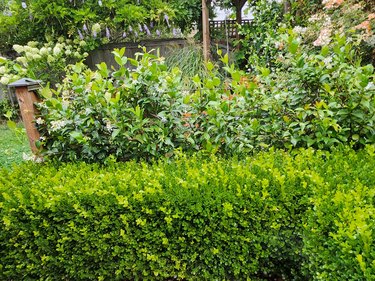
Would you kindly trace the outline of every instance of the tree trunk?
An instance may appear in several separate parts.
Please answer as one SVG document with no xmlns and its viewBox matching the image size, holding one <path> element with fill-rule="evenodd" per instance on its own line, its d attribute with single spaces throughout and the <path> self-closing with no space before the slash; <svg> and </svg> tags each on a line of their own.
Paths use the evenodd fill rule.
<svg viewBox="0 0 375 281">
<path fill-rule="evenodd" d="M 210 56 L 210 39 L 209 20 L 209 16 L 207 4 L 206 0 L 202 0 L 202 23 L 203 43 L 203 50 L 204 60 L 207 61 L 209 60 Z"/>
<path fill-rule="evenodd" d="M 242 10 L 247 1 L 248 0 L 233 0 L 232 4 L 235 6 L 236 10 L 236 20 L 237 24 L 241 25 L 242 23 Z M 239 36 L 238 29 L 237 27 L 236 35 L 236 39 L 238 40 L 240 39 Z"/>
</svg>

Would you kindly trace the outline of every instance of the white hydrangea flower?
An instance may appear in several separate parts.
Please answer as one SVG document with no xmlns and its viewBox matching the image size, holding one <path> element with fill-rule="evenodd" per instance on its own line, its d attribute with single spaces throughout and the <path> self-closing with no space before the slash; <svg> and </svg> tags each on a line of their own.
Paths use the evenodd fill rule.
<svg viewBox="0 0 375 281">
<path fill-rule="evenodd" d="M 61 52 L 61 48 L 58 48 L 60 47 L 56 45 L 53 49 L 53 54 L 56 56 L 60 54 Z"/>
<path fill-rule="evenodd" d="M 24 51 L 24 47 L 20 45 L 16 44 L 17 45 L 13 45 L 13 49 L 18 53 L 20 53 Z"/>
<path fill-rule="evenodd" d="M 80 41 L 79 45 L 82 47 L 84 47 L 88 44 L 83 40 L 81 41 Z"/>
<path fill-rule="evenodd" d="M 32 54 L 39 54 L 40 52 L 41 51 L 37 48 L 31 48 L 30 51 Z"/>
<path fill-rule="evenodd" d="M 32 61 L 33 59 L 33 54 L 29 52 L 26 52 L 25 55 L 26 60 L 28 61 Z"/>
<path fill-rule="evenodd" d="M 41 55 L 37 54 L 33 54 L 32 56 L 33 60 L 39 60 L 43 57 Z"/>
<path fill-rule="evenodd" d="M 41 56 L 48 55 L 48 53 L 49 53 L 47 48 L 46 47 L 42 47 L 40 50 L 40 54 L 43 55 Z"/>
<path fill-rule="evenodd" d="M 38 46 L 38 42 L 36 41 L 29 41 L 27 44 L 28 46 L 34 48 Z"/>
<path fill-rule="evenodd" d="M 65 53 L 66 56 L 68 56 L 72 54 L 71 50 L 66 50 Z"/>
<path fill-rule="evenodd" d="M 16 61 L 21 63 L 23 64 L 26 64 L 27 63 L 27 59 L 25 57 L 21 56 L 22 57 L 18 57 L 17 56 Z"/>
<path fill-rule="evenodd" d="M 5 66 L 1 66 L 0 69 L 0 75 L 4 74 L 6 71 L 6 67 Z"/>
<path fill-rule="evenodd" d="M 51 63 L 55 61 L 55 59 L 52 55 L 48 55 L 47 60 L 48 63 Z"/>
<path fill-rule="evenodd" d="M 32 52 L 32 48 L 31 47 L 26 45 L 27 46 L 23 46 L 24 53 L 25 52 Z"/>
<path fill-rule="evenodd" d="M 93 25 L 92 28 L 92 33 L 95 34 L 99 33 L 101 30 L 100 24 L 98 23 L 97 23 Z"/>
<path fill-rule="evenodd" d="M 2 78 L 1 76 L 0 83 L 4 85 L 8 85 L 10 81 L 9 77 L 5 76 L 3 76 Z"/>
</svg>

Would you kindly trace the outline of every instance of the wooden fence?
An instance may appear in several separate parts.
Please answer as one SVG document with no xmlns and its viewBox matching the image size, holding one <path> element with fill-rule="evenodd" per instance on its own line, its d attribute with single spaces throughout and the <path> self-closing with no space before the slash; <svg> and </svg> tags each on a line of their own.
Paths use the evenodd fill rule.
<svg viewBox="0 0 375 281">
<path fill-rule="evenodd" d="M 146 40 L 139 42 L 135 43 L 131 42 L 119 43 L 115 43 L 107 44 L 91 52 L 90 53 L 86 60 L 86 64 L 92 69 L 96 69 L 95 65 L 104 62 L 109 66 L 117 67 L 112 51 L 116 48 L 120 49 L 124 47 L 126 48 L 125 52 L 125 56 L 131 58 L 135 58 L 135 53 L 143 51 L 138 46 L 144 46 L 149 51 L 154 50 L 151 52 L 155 54 L 159 51 L 160 56 L 167 57 L 170 52 L 177 49 L 180 49 L 187 45 L 187 41 L 183 39 L 154 39 L 152 40 Z M 129 62 L 126 67 L 132 67 Z"/>
</svg>

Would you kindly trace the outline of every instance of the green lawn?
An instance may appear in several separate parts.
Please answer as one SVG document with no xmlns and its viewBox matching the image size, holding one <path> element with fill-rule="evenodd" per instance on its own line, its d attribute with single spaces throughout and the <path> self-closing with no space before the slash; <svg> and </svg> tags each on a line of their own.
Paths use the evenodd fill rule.
<svg viewBox="0 0 375 281">
<path fill-rule="evenodd" d="M 21 163 L 23 160 L 23 153 L 30 155 L 31 152 L 26 135 L 23 133 L 17 133 L 12 131 L 4 124 L 0 124 L 0 167 L 10 167 L 14 164 Z"/>
</svg>

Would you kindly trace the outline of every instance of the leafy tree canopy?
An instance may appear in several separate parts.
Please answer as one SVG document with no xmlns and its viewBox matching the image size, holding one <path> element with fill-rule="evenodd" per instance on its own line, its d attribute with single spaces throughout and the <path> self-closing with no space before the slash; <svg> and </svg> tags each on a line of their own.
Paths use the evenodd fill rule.
<svg viewBox="0 0 375 281">
<path fill-rule="evenodd" d="M 115 41 L 125 37 L 135 39 L 143 35 L 152 35 L 159 36 L 165 32 L 171 32 L 173 28 L 173 21 L 179 16 L 177 23 L 183 28 L 188 28 L 188 22 L 191 18 L 190 11 L 182 12 L 185 7 L 194 8 L 188 5 L 189 0 L 179 9 L 174 1 L 163 0 L 55 0 L 0 0 L 0 53 L 7 53 L 14 44 L 25 44 L 30 40 L 43 42 L 48 37 L 61 37 L 71 38 L 86 37 L 98 42 L 100 38 L 107 38 L 106 40 Z"/>
</svg>

